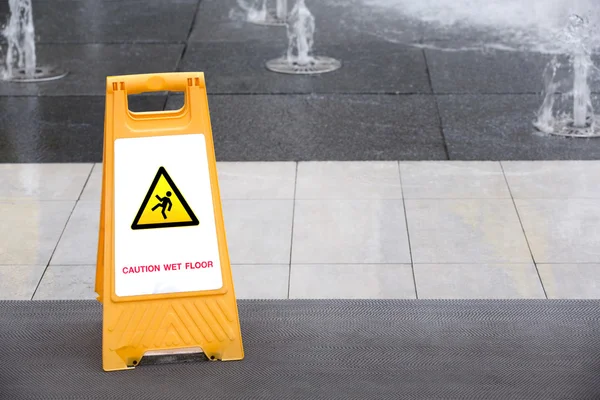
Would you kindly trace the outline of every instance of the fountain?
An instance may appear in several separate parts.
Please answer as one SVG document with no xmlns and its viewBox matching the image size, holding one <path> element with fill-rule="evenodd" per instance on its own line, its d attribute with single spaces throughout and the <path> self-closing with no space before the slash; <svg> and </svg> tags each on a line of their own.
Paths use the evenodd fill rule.
<svg viewBox="0 0 600 400">
<path fill-rule="evenodd" d="M 563 41 L 569 50 L 567 67 L 573 67 L 566 70 L 573 79 L 558 79 L 559 72 L 563 66 L 558 60 L 556 56 L 549 62 L 544 72 L 544 99 L 538 111 L 534 126 L 539 133 L 571 137 L 600 137 L 600 116 L 594 114 L 589 85 L 590 72 L 598 72 L 597 68 L 593 64 L 587 42 L 590 33 L 588 20 L 577 15 L 572 15 L 569 19 L 569 24 L 563 35 Z M 562 101 L 557 102 L 557 95 L 561 88 L 567 88 L 562 94 Z"/>
<path fill-rule="evenodd" d="M 297 0 L 288 17 L 287 22 L 287 27 L 288 47 L 286 56 L 271 60 L 266 63 L 266 68 L 274 72 L 293 74 L 315 74 L 329 72 L 336 70 L 341 67 L 341 62 L 335 59 L 328 57 L 311 55 L 313 45 L 314 41 L 315 23 L 314 17 L 307 7 L 304 0 Z"/>
<path fill-rule="evenodd" d="M 7 48 L 4 67 L 1 71 L 0 78 L 5 81 L 24 82 L 38 82 L 59 79 L 67 75 L 67 72 L 50 66 L 36 66 L 35 35 L 31 3 L 31 0 L 9 0 L 10 16 L 8 23 L 2 32 L 7 42 Z"/>
<path fill-rule="evenodd" d="M 276 5 L 275 9 L 267 7 L 267 0 L 260 0 L 260 6 L 256 6 L 257 3 L 249 6 L 245 1 L 247 0 L 238 0 L 238 4 L 246 11 L 246 17 L 247 21 L 255 24 L 264 25 L 283 26 L 286 24 L 288 7 L 287 4 L 287 0 L 276 0 Z"/>
</svg>

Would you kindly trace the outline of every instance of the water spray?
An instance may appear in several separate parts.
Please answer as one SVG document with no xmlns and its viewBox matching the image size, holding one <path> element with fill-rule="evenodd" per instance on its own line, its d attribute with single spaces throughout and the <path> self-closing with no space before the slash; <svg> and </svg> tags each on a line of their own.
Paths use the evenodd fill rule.
<svg viewBox="0 0 600 400">
<path fill-rule="evenodd" d="M 0 78 L 5 81 L 22 82 L 37 82 L 55 80 L 66 76 L 68 72 L 53 66 L 36 66 L 35 32 L 34 28 L 32 11 L 31 0 L 9 0 L 10 16 L 8 23 L 2 32 L 8 44 L 6 54 L 4 67 L 0 71 Z"/>
<path fill-rule="evenodd" d="M 287 19 L 287 27 L 288 47 L 286 56 L 271 60 L 266 63 L 267 69 L 276 72 L 290 74 L 316 74 L 334 71 L 341 67 L 341 62 L 335 59 L 328 57 L 311 55 L 314 42 L 315 22 L 314 16 L 306 6 L 305 0 L 297 0 Z"/>
<path fill-rule="evenodd" d="M 599 71 L 593 64 L 587 42 L 590 32 L 588 20 L 573 14 L 569 19 L 569 24 L 563 35 L 565 44 L 570 51 L 568 64 L 572 67 L 572 81 L 565 80 L 561 81 L 556 79 L 558 70 L 562 67 L 555 56 L 549 63 L 544 73 L 544 99 L 533 125 L 540 133 L 570 137 L 588 138 L 600 136 L 600 116 L 594 115 L 589 84 L 590 71 L 595 72 Z M 563 92 L 563 98 L 572 100 L 565 106 L 556 102 L 557 91 L 563 86 L 571 89 Z"/>
<path fill-rule="evenodd" d="M 260 4 L 257 8 L 256 3 L 252 5 L 248 5 L 245 0 L 238 0 L 238 5 L 246 11 L 247 17 L 246 16 L 248 22 L 260 25 L 282 26 L 286 25 L 288 9 L 287 0 L 276 0 L 276 5 L 274 9 L 267 6 L 267 0 L 259 0 Z"/>
</svg>

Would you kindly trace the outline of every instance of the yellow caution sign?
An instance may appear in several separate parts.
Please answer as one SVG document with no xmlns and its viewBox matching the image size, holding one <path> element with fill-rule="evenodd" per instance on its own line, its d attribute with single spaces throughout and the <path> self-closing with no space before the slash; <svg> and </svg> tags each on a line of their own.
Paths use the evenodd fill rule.
<svg viewBox="0 0 600 400">
<path fill-rule="evenodd" d="M 203 73 L 168 73 L 107 77 L 103 174 L 96 284 L 97 299 L 103 304 L 103 370 L 110 371 L 134 368 L 144 356 L 173 355 L 201 352 L 211 360 L 241 360 L 244 356 L 240 326 L 226 239 L 205 83 Z M 185 103 L 181 110 L 137 113 L 128 110 L 128 95 L 151 91 L 179 91 L 184 93 Z"/>
</svg>

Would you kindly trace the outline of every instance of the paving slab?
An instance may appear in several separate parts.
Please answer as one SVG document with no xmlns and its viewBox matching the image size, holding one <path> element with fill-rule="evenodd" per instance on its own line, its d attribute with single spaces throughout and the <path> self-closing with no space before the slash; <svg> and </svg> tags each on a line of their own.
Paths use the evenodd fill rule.
<svg viewBox="0 0 600 400">
<path fill-rule="evenodd" d="M 527 298 L 545 298 L 545 293 L 533 263 L 526 264 L 415 264 L 414 268 L 417 287 L 417 293 L 420 299 L 470 299 Z"/>
<path fill-rule="evenodd" d="M 265 63 L 269 60 L 285 55 L 287 47 L 255 41 L 224 43 L 192 43 L 188 46 L 179 68 L 182 71 L 204 71 L 208 93 L 235 94 L 259 94 L 272 93 L 283 94 L 332 93 L 431 93 L 425 60 L 422 50 L 401 44 L 382 42 L 370 42 L 360 46 L 355 46 L 343 43 L 315 45 L 314 55 L 332 57 L 342 61 L 342 67 L 336 71 L 313 75 L 293 75 L 277 73 L 267 70 Z"/>
<path fill-rule="evenodd" d="M 291 268 L 290 287 L 290 298 L 319 299 L 367 299 L 416 298 L 411 264 L 377 264 L 373 265 L 365 264 L 345 265 L 341 264 L 325 265 L 309 265 L 293 264 Z"/>
<path fill-rule="evenodd" d="M 0 199 L 11 200 L 25 199 L 30 200 L 78 200 L 91 173 L 93 164 L 87 163 L 75 163 L 40 164 L 24 163 L 15 164 L 1 163 L 0 168 Z"/>
<path fill-rule="evenodd" d="M 516 264 L 527 263 L 532 261 L 525 237 L 512 200 L 508 199 L 406 199 L 405 203 L 412 255 L 414 263 L 427 264 L 453 263 L 458 264 Z"/>
<path fill-rule="evenodd" d="M 402 200 L 341 200 L 296 200 L 295 207 L 293 233 L 292 264 L 403 264 L 411 262 L 404 209 Z"/>
<path fill-rule="evenodd" d="M 289 275 L 290 268 L 289 264 L 271 265 L 243 265 L 235 264 L 231 266 L 234 282 L 234 287 L 236 299 L 288 299 Z"/>
<path fill-rule="evenodd" d="M 75 201 L 26 201 L 20 200 L 8 201 L 0 201 L 0 234 L 3 239 L 0 243 L 0 265 L 47 265 L 71 214 L 75 205 Z"/>
<path fill-rule="evenodd" d="M 455 52 L 449 51 L 426 49 L 425 53 L 430 73 L 434 93 L 447 93 L 540 93 L 543 88 L 543 71 L 551 56 L 536 53 L 493 50 L 485 52 L 468 50 Z"/>
<path fill-rule="evenodd" d="M 421 159 L 436 160 L 446 159 L 444 144 L 441 136 L 435 102 L 431 96 L 346 95 L 244 96 L 214 95 L 208 98 L 216 152 L 218 161 L 321 161 L 394 160 L 417 160 Z M 169 96 L 168 109 L 179 108 L 182 103 L 181 97 Z"/>
<path fill-rule="evenodd" d="M 600 264 L 538 264 L 537 266 L 548 297 L 554 299 L 600 299 Z"/>
<path fill-rule="evenodd" d="M 91 95 L 104 96 L 106 92 L 106 76 L 116 75 L 139 74 L 158 72 L 170 72 L 174 71 L 184 47 L 184 44 L 41 44 L 36 47 L 37 65 L 56 65 L 70 72 L 66 77 L 52 81 L 26 84 L 11 82 L 3 82 L 0 86 L 0 96 L 24 96 Z"/>
<path fill-rule="evenodd" d="M 194 17 L 195 11 L 199 0 L 136 0 L 114 1 L 84 0 L 53 0 L 49 1 L 33 1 L 32 10 L 37 43 L 120 43 L 185 42 Z M 8 2 L 0 2 L 0 17 L 9 16 Z"/>
<path fill-rule="evenodd" d="M 541 96 L 535 95 L 444 95 L 437 96 L 444 134 L 451 160 L 587 160 L 600 158 L 600 140 L 592 139 L 571 139 L 554 136 L 542 136 L 534 134 L 533 121 L 542 101 Z M 593 102 L 597 106 L 597 98 Z"/>
<path fill-rule="evenodd" d="M 47 268 L 35 293 L 32 300 L 90 300 L 98 298 L 95 292 L 95 284 L 96 264 L 92 265 L 52 265 Z"/>
<path fill-rule="evenodd" d="M 600 249 L 598 245 L 600 241 L 600 205 L 597 199 L 514 199 L 527 238 L 536 263 L 600 263 Z"/>
<path fill-rule="evenodd" d="M 86 163 L 102 161 L 104 126 L 105 98 L 97 96 L 33 97 L 0 97 L 0 133 L 0 163 Z M 164 101 L 162 96 L 141 97 L 136 107 L 162 108 Z"/>
<path fill-rule="evenodd" d="M 496 162 L 484 161 L 479 162 L 473 161 L 414 161 L 412 162 L 400 162 L 400 168 L 404 198 L 440 199 L 463 198 L 511 198 L 500 163 Z"/>
</svg>

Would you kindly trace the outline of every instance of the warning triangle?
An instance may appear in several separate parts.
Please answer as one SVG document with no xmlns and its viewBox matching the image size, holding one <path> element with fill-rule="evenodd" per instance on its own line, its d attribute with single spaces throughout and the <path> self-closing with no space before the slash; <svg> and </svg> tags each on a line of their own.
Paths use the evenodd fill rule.
<svg viewBox="0 0 600 400">
<path fill-rule="evenodd" d="M 196 226 L 199 222 L 183 196 L 170 177 L 164 167 L 161 166 L 158 171 L 148 191 L 136 216 L 131 227 L 133 230 L 175 227 Z"/>
</svg>

